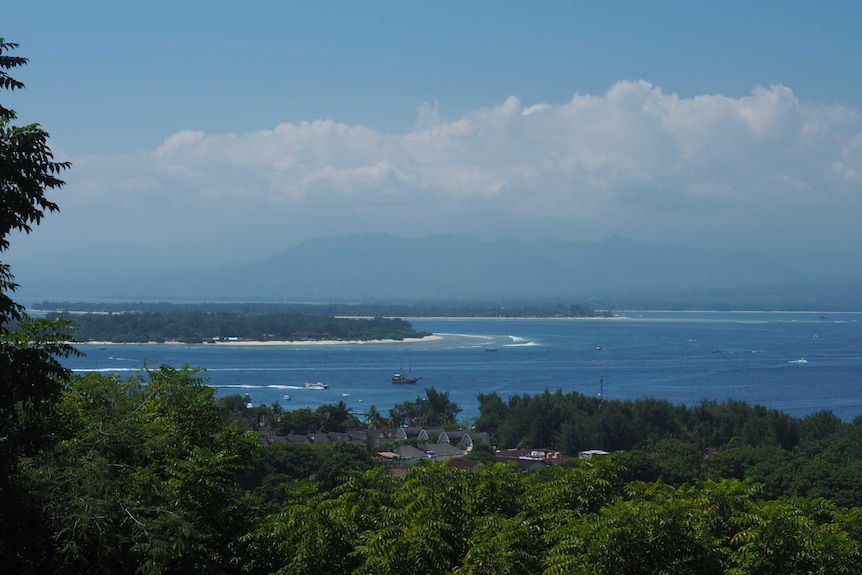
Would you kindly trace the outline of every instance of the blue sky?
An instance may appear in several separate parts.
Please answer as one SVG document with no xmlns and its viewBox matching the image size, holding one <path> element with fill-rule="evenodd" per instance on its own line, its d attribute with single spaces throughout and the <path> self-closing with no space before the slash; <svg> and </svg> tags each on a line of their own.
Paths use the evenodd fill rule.
<svg viewBox="0 0 862 575">
<path fill-rule="evenodd" d="M 467 232 L 481 238 L 600 240 L 615 233 L 653 244 L 672 243 L 726 251 L 745 248 L 766 253 L 854 252 L 862 243 L 857 217 L 862 203 L 862 77 L 857 73 L 862 2 L 266 2 L 45 2 L 36 0 L 5 7 L 0 36 L 21 45 L 15 53 L 31 61 L 15 75 L 27 84 L 26 91 L 0 94 L 4 104 L 17 110 L 20 122 L 39 122 L 50 132 L 57 157 L 75 164 L 55 199 L 62 208 L 28 237 L 14 240 L 11 256 L 113 243 L 164 250 L 177 257 L 238 259 L 275 253 L 309 237 L 381 230 L 411 236 Z"/>
</svg>

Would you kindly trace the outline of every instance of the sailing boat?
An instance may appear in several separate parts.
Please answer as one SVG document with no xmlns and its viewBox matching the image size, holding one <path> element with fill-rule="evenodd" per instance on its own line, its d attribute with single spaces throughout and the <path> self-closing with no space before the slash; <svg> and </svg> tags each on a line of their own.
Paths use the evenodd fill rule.
<svg viewBox="0 0 862 575">
<path fill-rule="evenodd" d="M 412 371 L 408 366 L 409 374 L 405 376 L 403 373 L 403 363 L 400 372 L 393 375 L 392 380 L 392 384 L 415 384 L 423 377 L 419 376 L 412 376 Z"/>
</svg>

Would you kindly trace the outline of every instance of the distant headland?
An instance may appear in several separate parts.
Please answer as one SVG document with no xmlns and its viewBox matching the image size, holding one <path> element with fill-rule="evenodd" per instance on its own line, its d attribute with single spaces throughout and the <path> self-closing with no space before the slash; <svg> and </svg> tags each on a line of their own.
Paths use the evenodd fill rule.
<svg viewBox="0 0 862 575">
<path fill-rule="evenodd" d="M 435 337 L 432 333 L 415 330 L 404 317 L 496 317 L 597 318 L 612 317 L 611 312 L 596 312 L 575 304 L 496 306 L 478 304 L 430 305 L 305 304 L 215 303 L 184 304 L 170 303 L 132 303 L 44 302 L 32 310 L 48 318 L 64 317 L 71 320 L 76 327 L 69 332 L 70 339 L 88 343 L 168 343 L 234 345 L 324 345 L 426 341 Z"/>
</svg>

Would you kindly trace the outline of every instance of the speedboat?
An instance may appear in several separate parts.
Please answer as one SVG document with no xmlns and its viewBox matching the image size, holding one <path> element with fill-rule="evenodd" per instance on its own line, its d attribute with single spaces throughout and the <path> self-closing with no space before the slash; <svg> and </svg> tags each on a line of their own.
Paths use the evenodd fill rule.
<svg viewBox="0 0 862 575">
<path fill-rule="evenodd" d="M 315 382 L 305 382 L 305 389 L 323 390 L 329 388 L 329 384 L 325 383 L 321 381 Z"/>
</svg>

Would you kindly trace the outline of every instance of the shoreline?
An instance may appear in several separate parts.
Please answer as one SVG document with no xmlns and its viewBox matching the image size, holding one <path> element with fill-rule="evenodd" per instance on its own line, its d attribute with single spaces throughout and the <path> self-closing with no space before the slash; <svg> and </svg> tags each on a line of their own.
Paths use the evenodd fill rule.
<svg viewBox="0 0 862 575">
<path fill-rule="evenodd" d="M 431 320 L 440 321 L 454 320 L 463 321 L 465 320 L 500 321 L 542 320 L 577 321 L 599 321 L 629 319 L 629 316 L 613 315 L 615 316 L 424 316 L 418 317 L 406 316 L 400 319 L 411 321 Z"/>
<path fill-rule="evenodd" d="M 188 343 L 179 341 L 149 342 L 132 342 L 88 341 L 72 345 L 174 345 L 197 346 L 232 347 L 251 346 L 316 346 L 339 345 L 368 345 L 424 342 L 440 340 L 444 337 L 437 335 L 432 335 L 419 338 L 389 339 L 365 340 L 250 340 L 224 341 L 214 341 L 198 343 Z"/>
</svg>

